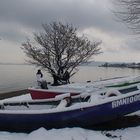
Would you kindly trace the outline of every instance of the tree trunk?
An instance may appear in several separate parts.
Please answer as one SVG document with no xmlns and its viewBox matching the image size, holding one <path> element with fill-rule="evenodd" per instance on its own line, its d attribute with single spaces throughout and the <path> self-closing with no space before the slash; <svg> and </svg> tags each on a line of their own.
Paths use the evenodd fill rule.
<svg viewBox="0 0 140 140">
<path fill-rule="evenodd" d="M 53 78 L 53 84 L 51 85 L 55 86 L 60 85 L 59 82 L 59 80 L 57 76 L 53 74 L 52 76 Z"/>
<path fill-rule="evenodd" d="M 69 78 L 70 80 L 69 74 L 68 76 L 64 75 L 63 77 L 58 76 L 54 74 L 52 74 L 53 80 L 53 84 L 51 85 L 56 86 L 70 83 Z"/>
</svg>

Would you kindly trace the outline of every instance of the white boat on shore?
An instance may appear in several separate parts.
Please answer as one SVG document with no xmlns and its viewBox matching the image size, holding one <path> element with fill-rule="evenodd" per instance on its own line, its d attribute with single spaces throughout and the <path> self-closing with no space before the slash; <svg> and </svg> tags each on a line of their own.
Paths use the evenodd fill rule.
<svg viewBox="0 0 140 140">
<path fill-rule="evenodd" d="M 42 89 L 33 87 L 29 88 L 28 89 L 29 92 L 33 100 L 34 99 L 44 99 L 53 98 L 58 95 L 62 94 L 69 93 L 72 95 L 70 96 L 75 96 L 82 93 L 86 93 L 93 92 L 103 89 L 108 88 L 112 88 L 123 87 L 135 84 L 140 83 L 140 76 L 131 77 L 126 77 L 118 78 L 106 79 L 99 81 L 92 82 L 88 83 L 74 83 L 60 86 L 52 87 L 48 89 Z"/>
</svg>

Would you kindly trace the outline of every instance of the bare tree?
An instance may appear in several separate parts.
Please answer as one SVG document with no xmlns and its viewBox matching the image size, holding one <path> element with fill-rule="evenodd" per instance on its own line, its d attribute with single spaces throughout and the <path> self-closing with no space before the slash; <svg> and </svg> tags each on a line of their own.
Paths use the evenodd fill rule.
<svg viewBox="0 0 140 140">
<path fill-rule="evenodd" d="M 23 45 L 23 49 L 26 55 L 30 58 L 28 62 L 37 66 L 42 66 L 40 67 L 44 68 L 50 73 L 54 80 L 54 85 L 58 85 L 60 81 L 61 82 L 64 81 L 68 81 L 68 78 L 72 76 L 76 71 L 75 72 L 76 67 L 80 65 L 80 64 L 88 61 L 91 57 L 91 56 L 96 55 L 100 53 L 100 48 L 98 47 L 101 43 L 101 41 L 96 41 L 92 42 L 87 39 L 87 38 L 83 36 L 81 37 L 77 36 L 77 29 L 75 28 L 71 25 L 67 24 L 65 25 L 61 23 L 54 22 L 50 24 L 44 24 L 42 25 L 44 30 L 44 32 L 36 33 L 34 35 L 34 39 L 36 43 L 36 45 L 32 42 L 29 40 L 22 44 Z M 69 76 L 68 75 L 66 76 L 67 71 L 68 73 L 69 71 Z"/>
<path fill-rule="evenodd" d="M 117 6 L 117 10 L 114 12 L 119 19 L 122 19 L 120 20 L 127 24 L 128 27 L 133 30 L 135 34 L 140 34 L 140 0 L 113 0 L 113 3 L 114 1 L 116 8 Z"/>
</svg>

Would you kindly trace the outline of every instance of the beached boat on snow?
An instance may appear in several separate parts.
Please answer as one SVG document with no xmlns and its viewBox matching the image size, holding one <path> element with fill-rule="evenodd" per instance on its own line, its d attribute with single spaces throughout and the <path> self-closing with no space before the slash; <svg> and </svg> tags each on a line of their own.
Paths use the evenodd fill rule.
<svg viewBox="0 0 140 140">
<path fill-rule="evenodd" d="M 28 88 L 28 90 L 33 100 L 34 99 L 45 99 L 54 98 L 55 96 L 67 93 L 70 93 L 72 97 L 73 96 L 78 95 L 84 92 L 94 92 L 100 90 L 102 88 L 112 88 L 123 87 L 131 85 L 138 83 L 140 83 L 140 77 L 127 77 L 123 78 L 119 77 L 121 78 L 115 78 L 109 79 L 98 81 L 91 83 L 79 84 L 78 87 L 76 83 L 72 84 L 70 84 L 62 86 L 55 87 L 47 89 L 43 89 L 32 87 L 33 88 Z M 74 88 L 73 86 L 74 84 Z M 76 88 L 77 87 L 79 88 Z"/>
<path fill-rule="evenodd" d="M 36 88 L 32 87 L 34 88 L 28 88 L 28 90 L 33 100 L 36 99 L 46 99 L 55 98 L 55 96 L 63 94 L 69 93 L 72 95 L 70 96 L 75 96 L 80 94 L 80 93 L 84 91 L 81 89 L 66 88 L 60 88 L 62 87 L 58 88 L 60 87 L 57 88 L 57 87 L 50 89 L 52 88 L 48 89 L 40 89 Z"/>
<path fill-rule="evenodd" d="M 54 99 L 38 100 L 27 101 L 17 102 L 13 101 L 4 102 L 0 101 L 0 130 L 17 131 L 26 131 L 26 132 L 34 130 L 43 127 L 48 129 L 52 128 L 73 127 L 87 127 L 96 125 L 105 122 L 109 121 L 136 111 L 140 110 L 140 87 L 140 84 L 130 85 L 126 88 L 122 87 L 118 89 L 107 90 L 102 90 L 92 93 L 83 93 L 79 95 L 70 97 L 70 94 L 57 95 Z"/>
</svg>

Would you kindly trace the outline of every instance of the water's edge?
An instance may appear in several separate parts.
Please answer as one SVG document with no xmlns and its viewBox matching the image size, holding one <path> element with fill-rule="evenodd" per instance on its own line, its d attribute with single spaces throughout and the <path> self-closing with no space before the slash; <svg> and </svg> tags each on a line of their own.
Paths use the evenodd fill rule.
<svg viewBox="0 0 140 140">
<path fill-rule="evenodd" d="M 28 94 L 28 90 L 27 89 L 23 89 L 23 90 L 12 91 L 8 92 L 0 93 L 0 100 L 13 97 L 22 95 L 27 94 Z"/>
</svg>

